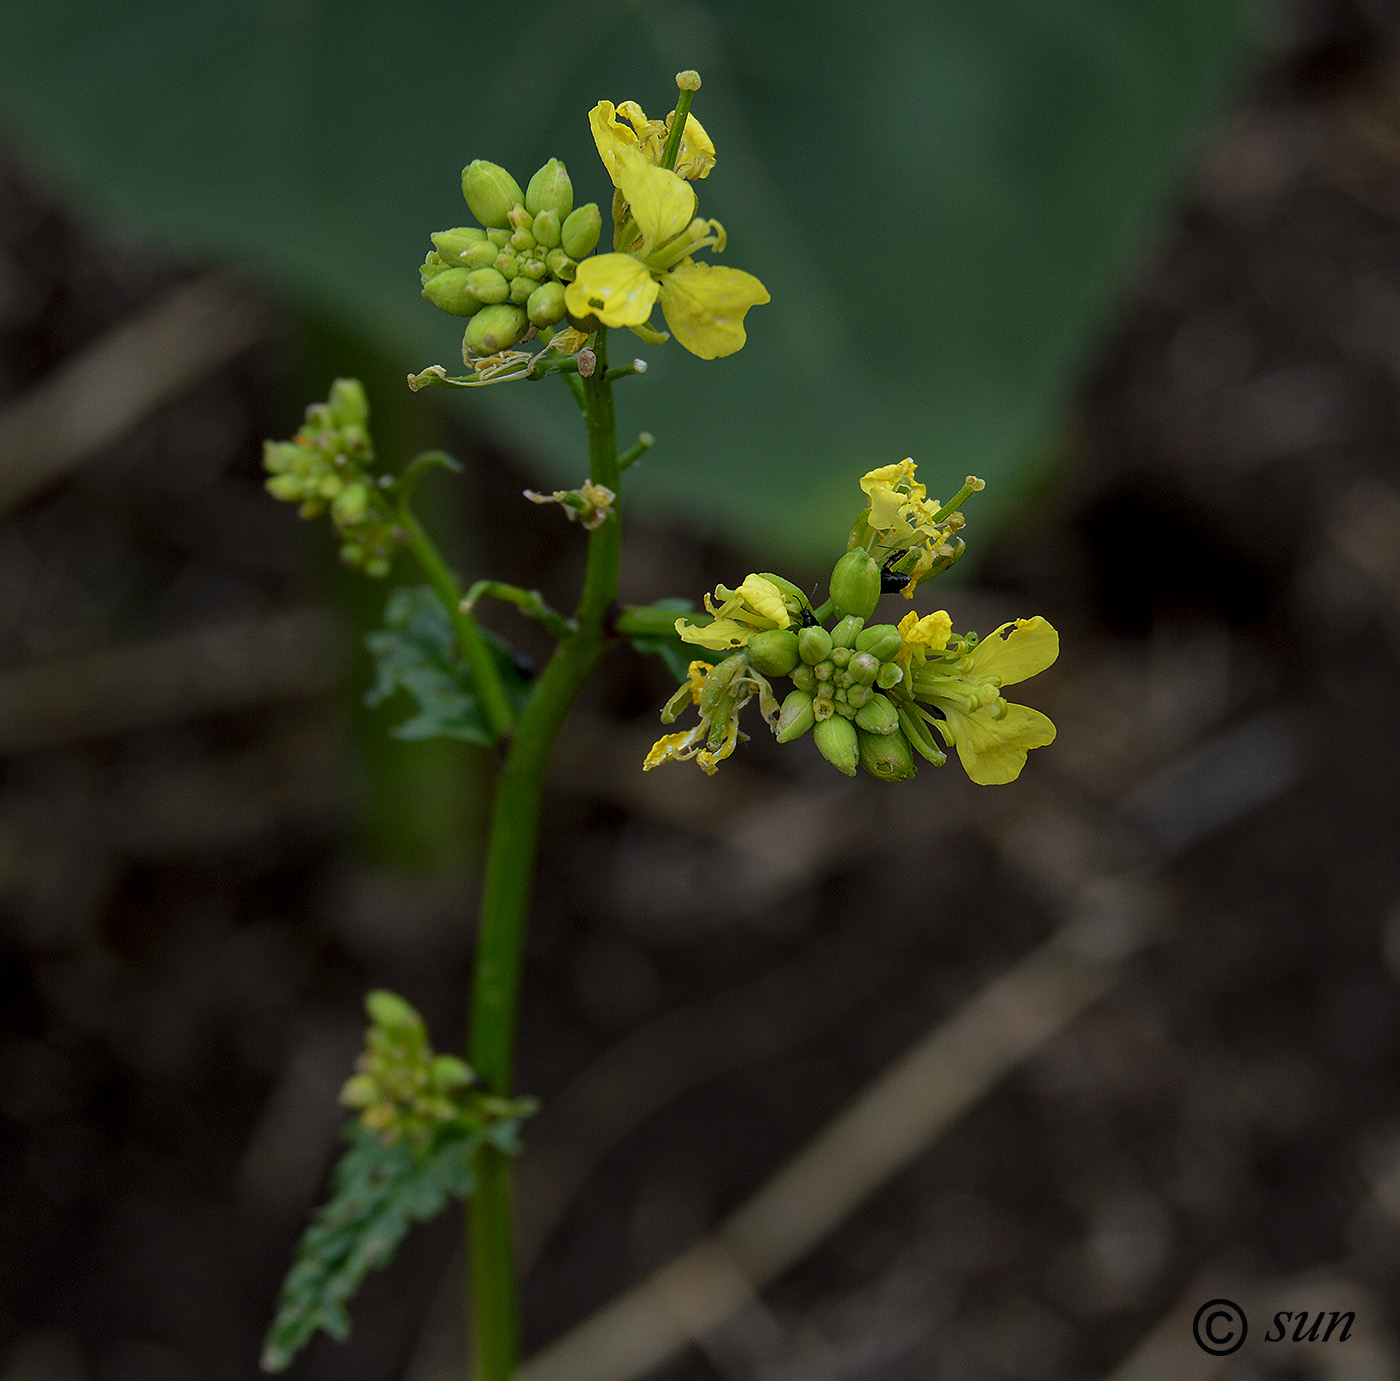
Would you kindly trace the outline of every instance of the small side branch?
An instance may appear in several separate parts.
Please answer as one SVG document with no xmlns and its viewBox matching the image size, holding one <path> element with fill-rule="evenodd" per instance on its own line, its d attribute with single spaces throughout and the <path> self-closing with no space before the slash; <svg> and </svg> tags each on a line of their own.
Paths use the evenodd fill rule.
<svg viewBox="0 0 1400 1381">
<path fill-rule="evenodd" d="M 461 611 L 470 614 L 481 597 L 488 596 L 512 604 L 527 616 L 540 621 L 557 640 L 571 636 L 578 629 L 575 621 L 563 615 L 548 605 L 538 590 L 527 590 L 507 583 L 489 580 L 479 580 L 472 585 L 461 602 Z"/>
</svg>

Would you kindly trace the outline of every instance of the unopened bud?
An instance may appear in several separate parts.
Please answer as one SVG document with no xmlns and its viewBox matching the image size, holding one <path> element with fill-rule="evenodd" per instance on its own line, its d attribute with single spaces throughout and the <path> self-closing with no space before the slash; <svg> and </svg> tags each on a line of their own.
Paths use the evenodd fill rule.
<svg viewBox="0 0 1400 1381">
<path fill-rule="evenodd" d="M 854 685 L 847 690 L 847 702 L 858 709 L 869 702 L 874 693 L 870 687 L 865 685 Z"/>
<path fill-rule="evenodd" d="M 495 229 L 505 228 L 509 223 L 509 213 L 518 204 L 522 203 L 524 196 L 517 182 L 506 170 L 495 164 L 484 160 L 475 160 L 462 172 L 462 192 L 469 208 L 481 225 Z"/>
<path fill-rule="evenodd" d="M 473 1070 L 460 1059 L 452 1055 L 442 1054 L 433 1059 L 431 1067 L 431 1083 L 436 1089 L 443 1090 L 463 1087 L 470 1084 L 474 1078 Z"/>
<path fill-rule="evenodd" d="M 783 701 L 776 726 L 776 735 L 778 743 L 787 743 L 804 735 L 815 724 L 814 697 L 808 692 L 794 689 Z"/>
<path fill-rule="evenodd" d="M 907 780 L 915 776 L 917 769 L 909 741 L 902 731 L 876 735 L 857 729 L 859 761 L 868 773 L 884 781 L 898 781 Z"/>
<path fill-rule="evenodd" d="M 507 278 L 497 268 L 488 267 L 470 271 L 464 281 L 466 289 L 477 302 L 484 306 L 505 302 L 509 296 L 510 288 Z"/>
<path fill-rule="evenodd" d="M 859 755 L 856 727 L 850 721 L 838 715 L 834 715 L 816 724 L 813 730 L 814 739 L 820 752 L 830 763 L 847 776 L 855 776 Z"/>
<path fill-rule="evenodd" d="M 452 267 L 446 263 L 437 251 L 430 251 L 426 256 L 424 261 L 419 270 L 421 283 L 425 285 L 434 277 Z"/>
<path fill-rule="evenodd" d="M 423 297 L 444 311 L 457 316 L 472 316 L 483 304 L 471 289 L 470 280 L 474 272 L 495 272 L 491 270 L 474 271 L 459 267 L 441 271 L 424 283 L 422 290 Z"/>
<path fill-rule="evenodd" d="M 578 260 L 590 254 L 596 246 L 601 232 L 602 220 L 597 203 L 588 203 L 574 209 L 563 221 L 561 227 L 561 245 L 571 259 Z"/>
<path fill-rule="evenodd" d="M 839 621 L 832 629 L 832 639 L 835 646 L 848 649 L 852 647 L 863 625 L 863 618 L 852 615 L 848 615 Z"/>
<path fill-rule="evenodd" d="M 564 282 L 572 282 L 576 276 L 577 266 L 574 262 L 562 248 L 556 248 L 549 251 L 545 258 L 546 265 L 550 272 Z"/>
<path fill-rule="evenodd" d="M 519 254 L 524 254 L 536 248 L 538 242 L 531 231 L 517 230 L 511 236 L 510 245 Z"/>
<path fill-rule="evenodd" d="M 532 233 L 538 244 L 547 250 L 561 246 L 561 221 L 557 212 L 551 210 L 535 215 Z"/>
<path fill-rule="evenodd" d="M 852 654 L 849 646 L 834 646 L 831 655 L 831 659 L 834 665 L 839 668 L 845 668 L 849 661 Z M 838 629 L 833 631 L 833 642 L 836 643 L 836 634 L 839 629 L 839 624 Z"/>
<path fill-rule="evenodd" d="M 470 319 L 464 337 L 464 351 L 476 356 L 490 356 L 512 346 L 524 335 L 527 328 L 526 313 L 519 307 L 502 303 L 485 307 Z"/>
<path fill-rule="evenodd" d="M 367 1013 L 376 1026 L 418 1035 L 425 1033 L 423 1022 L 417 1011 L 400 996 L 386 990 L 373 990 L 366 996 L 365 1005 Z"/>
<path fill-rule="evenodd" d="M 487 240 L 499 250 L 507 246 L 510 240 L 511 230 L 507 228 L 496 228 L 487 231 Z"/>
<path fill-rule="evenodd" d="M 818 626 L 802 628 L 798 634 L 799 653 L 803 662 L 811 666 L 824 662 L 829 657 L 832 647 L 832 639 L 830 633 Z"/>
<path fill-rule="evenodd" d="M 532 291 L 526 304 L 527 316 L 532 325 L 542 328 L 554 325 L 561 321 L 565 314 L 565 291 L 563 285 L 556 282 L 541 285 Z"/>
<path fill-rule="evenodd" d="M 877 660 L 883 662 L 889 660 L 902 649 L 903 640 L 897 627 L 892 624 L 878 624 L 865 627 L 857 637 L 855 646 L 859 651 L 871 653 Z"/>
<path fill-rule="evenodd" d="M 830 593 L 838 613 L 867 619 L 873 612 L 881 593 L 880 568 L 867 551 L 857 548 L 844 554 L 834 566 L 830 583 Z"/>
<path fill-rule="evenodd" d="M 485 230 L 473 227 L 461 227 L 432 233 L 431 238 L 436 251 L 447 265 L 453 267 L 479 267 L 479 264 L 469 264 L 464 256 L 474 248 L 479 250 L 488 244 Z"/>
<path fill-rule="evenodd" d="M 538 281 L 521 274 L 511 281 L 509 300 L 518 305 L 526 305 L 534 290 L 539 286 Z"/>
<path fill-rule="evenodd" d="M 561 222 L 569 216 L 573 208 L 573 189 L 564 164 L 556 158 L 552 158 L 531 177 L 524 199 L 526 208 L 536 218 L 543 212 L 554 212 Z"/>
<path fill-rule="evenodd" d="M 882 665 L 875 683 L 883 690 L 888 690 L 899 684 L 904 678 L 903 668 L 894 662 L 887 662 Z"/>
<path fill-rule="evenodd" d="M 880 660 L 869 652 L 860 651 L 851 656 L 848 666 L 849 673 L 854 681 L 867 686 L 873 684 L 880 670 Z"/>
<path fill-rule="evenodd" d="M 793 684 L 800 689 L 811 690 L 815 684 L 815 678 L 811 667 L 803 663 L 799 663 L 790 674 Z M 269 481 L 269 486 L 273 482 Z"/>
<path fill-rule="evenodd" d="M 507 280 L 513 279 L 518 271 L 518 257 L 512 247 L 507 246 L 498 253 L 492 266 Z"/>
<path fill-rule="evenodd" d="M 368 490 L 364 484 L 354 483 L 345 486 L 336 496 L 331 506 L 331 516 L 336 523 L 342 526 L 352 526 L 364 519 L 368 510 Z"/>
<path fill-rule="evenodd" d="M 877 693 L 858 711 L 856 721 L 859 727 L 872 734 L 883 735 L 893 733 L 899 726 L 897 709 L 889 698 Z"/>
<path fill-rule="evenodd" d="M 333 426 L 344 428 L 354 425 L 363 426 L 368 422 L 369 408 L 363 386 L 357 378 L 336 378 L 331 387 L 328 400 L 329 420 Z"/>
<path fill-rule="evenodd" d="M 363 1109 L 373 1104 L 378 1096 L 378 1087 L 373 1077 L 368 1074 L 357 1074 L 346 1081 L 340 1092 L 339 1099 L 342 1105 L 354 1109 Z"/>
<path fill-rule="evenodd" d="M 750 638 L 746 648 L 753 666 L 760 672 L 769 676 L 786 676 L 792 672 L 799 660 L 798 636 L 789 629 L 775 629 L 757 633 Z"/>
</svg>

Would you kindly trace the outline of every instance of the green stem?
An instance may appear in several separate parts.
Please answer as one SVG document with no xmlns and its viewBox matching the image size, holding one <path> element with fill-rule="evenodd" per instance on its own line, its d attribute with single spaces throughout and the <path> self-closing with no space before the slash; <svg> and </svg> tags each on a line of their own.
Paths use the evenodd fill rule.
<svg viewBox="0 0 1400 1381">
<path fill-rule="evenodd" d="M 445 563 L 431 539 L 413 514 L 405 507 L 400 509 L 398 520 L 407 535 L 408 544 L 436 593 L 449 612 L 461 651 L 469 664 L 482 705 L 492 729 L 498 738 L 509 734 L 514 724 L 514 716 L 497 664 L 473 616 L 461 608 L 462 592 L 456 577 Z"/>
<path fill-rule="evenodd" d="M 601 525 L 590 533 L 584 587 L 575 617 L 577 628 L 558 647 L 536 684 L 521 717 L 499 779 L 487 847 L 471 1018 L 470 1061 L 489 1088 L 502 1096 L 511 1092 L 521 966 L 537 851 L 539 818 L 544 778 L 550 751 L 572 705 L 607 645 L 606 619 L 616 595 L 620 549 L 620 518 L 615 504 Z M 518 1319 L 511 1230 L 509 1157 L 491 1147 L 479 1156 L 479 1180 L 471 1202 L 469 1235 L 476 1381 L 510 1381 L 518 1356 Z M 607 379 L 606 331 L 600 328 L 596 337 L 597 369 L 584 381 L 591 481 L 618 491 L 619 473 L 612 385 Z"/>
</svg>

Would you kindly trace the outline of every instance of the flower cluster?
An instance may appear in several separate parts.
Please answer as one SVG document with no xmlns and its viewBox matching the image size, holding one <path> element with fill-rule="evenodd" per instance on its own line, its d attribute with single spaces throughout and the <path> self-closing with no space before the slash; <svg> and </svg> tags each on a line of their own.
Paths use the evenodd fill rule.
<svg viewBox="0 0 1400 1381">
<path fill-rule="evenodd" d="M 950 506 L 927 498 L 911 460 L 868 473 L 861 482 L 868 502 L 852 533 L 869 545 L 855 545 L 835 564 L 828 603 L 815 612 L 795 586 L 773 574 L 751 575 L 735 589 L 717 588 L 718 604 L 706 596 L 707 625 L 678 618 L 676 632 L 684 642 L 732 653 L 723 664 L 727 685 L 759 684 L 771 695 L 765 676 L 788 677 L 794 686 L 774 715 L 764 714 L 780 744 L 811 734 L 823 756 L 847 776 L 862 768 L 880 780 L 895 781 L 915 776 L 916 756 L 942 766 L 947 748 L 955 749 L 968 776 L 979 785 L 1005 784 L 1019 776 L 1029 750 L 1053 742 L 1055 727 L 1042 712 L 1006 701 L 1001 691 L 1049 667 L 1058 655 L 1058 634 L 1039 616 L 1006 624 L 981 640 L 974 632 L 954 638 L 948 613 L 907 613 L 898 624 L 868 623 L 883 590 L 910 586 L 956 559 L 963 544 L 951 545 L 958 504 L 983 485 L 971 478 Z M 737 695 L 720 716 L 717 697 L 704 698 L 711 674 L 694 662 L 690 680 L 667 705 L 662 721 L 670 724 L 688 701 L 701 706 L 702 724 L 689 734 L 668 734 L 652 749 L 645 766 L 697 754 L 696 744 L 718 742 L 726 748 L 700 764 L 708 771 L 738 742 L 737 714 L 748 697 Z"/>
<path fill-rule="evenodd" d="M 485 1122 L 524 1115 L 534 1108 L 530 1101 L 498 1098 L 475 1086 L 477 1078 L 469 1066 L 454 1056 L 433 1054 L 421 1015 L 401 997 L 381 989 L 368 994 L 365 1005 L 372 1024 L 366 1034 L 366 1048 L 355 1064 L 356 1073 L 344 1084 L 339 1101 L 360 1112 L 360 1123 L 389 1146 L 401 1140 L 421 1149 L 438 1129 L 450 1124 Z"/>
<path fill-rule="evenodd" d="M 291 442 L 264 442 L 264 466 L 270 476 L 265 485 L 274 498 L 299 503 L 302 518 L 314 517 L 327 508 L 341 541 L 341 559 L 375 577 L 388 574 L 395 545 L 403 539 L 382 481 L 373 476 L 374 452 L 368 429 L 369 410 L 362 386 L 356 379 L 336 379 L 327 403 L 308 406 L 305 422 Z"/>
<path fill-rule="evenodd" d="M 575 277 L 578 260 L 593 252 L 601 231 L 601 215 L 595 202 L 574 208 L 572 184 L 563 163 L 552 157 L 534 174 L 524 192 L 508 171 L 493 163 L 477 159 L 462 171 L 462 193 L 480 227 L 460 227 L 432 234 L 433 245 L 420 270 L 423 296 L 446 312 L 469 319 L 463 339 L 463 357 L 469 368 L 476 358 L 491 358 L 517 344 L 533 329 L 553 328 L 565 317 L 565 285 Z"/>
</svg>

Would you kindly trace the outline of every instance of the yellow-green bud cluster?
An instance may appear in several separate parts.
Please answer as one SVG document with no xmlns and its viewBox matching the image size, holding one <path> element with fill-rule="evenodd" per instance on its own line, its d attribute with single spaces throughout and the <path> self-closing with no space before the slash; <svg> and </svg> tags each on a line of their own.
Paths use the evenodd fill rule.
<svg viewBox="0 0 1400 1381">
<path fill-rule="evenodd" d="M 865 626 L 863 617 L 847 614 L 830 630 L 815 625 L 801 629 L 795 639 L 798 660 L 788 672 L 795 687 L 782 703 L 776 730 L 778 742 L 789 743 L 811 731 L 818 748 L 829 761 L 846 775 L 854 776 L 858 765 L 884 780 L 900 780 L 915 775 L 913 756 L 895 702 L 886 694 L 904 681 L 904 668 L 894 659 L 903 647 L 903 639 L 894 624 Z"/>
<path fill-rule="evenodd" d="M 389 572 L 394 547 L 403 537 L 393 520 L 391 506 L 372 470 L 375 454 L 368 428 L 368 403 L 358 380 L 336 379 L 327 402 L 308 407 L 305 422 L 292 441 L 264 443 L 264 466 L 270 475 L 265 487 L 277 499 L 299 504 L 302 518 L 313 518 L 328 509 L 341 543 L 341 559 L 375 577 Z"/>
<path fill-rule="evenodd" d="M 344 1084 L 339 1101 L 360 1113 L 360 1122 L 388 1145 L 403 1141 L 422 1148 L 443 1125 L 464 1122 L 479 1124 L 504 1117 L 519 1116 L 531 1109 L 527 1101 L 500 1099 L 476 1087 L 476 1075 L 466 1063 L 453 1056 L 433 1053 L 424 1022 L 415 1009 L 394 993 L 378 990 L 367 995 L 366 1008 L 372 1024 L 366 1034 L 366 1048 L 355 1064 L 356 1073 Z"/>
<path fill-rule="evenodd" d="M 525 192 L 503 167 L 480 159 L 463 169 L 461 190 L 478 227 L 458 227 L 432 234 L 433 246 L 420 269 L 423 296 L 444 311 L 469 319 L 463 339 L 463 361 L 490 356 L 515 346 L 533 330 L 555 327 L 565 319 L 564 288 L 576 276 L 577 262 L 595 249 L 603 222 L 596 203 L 574 208 L 572 185 L 562 161 L 552 158 L 533 175 Z"/>
</svg>

